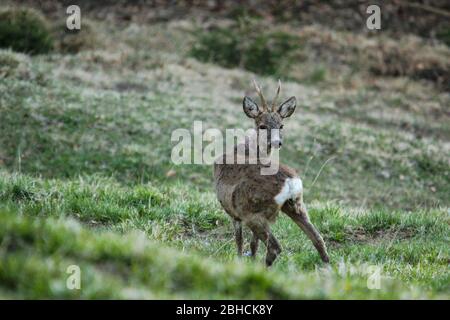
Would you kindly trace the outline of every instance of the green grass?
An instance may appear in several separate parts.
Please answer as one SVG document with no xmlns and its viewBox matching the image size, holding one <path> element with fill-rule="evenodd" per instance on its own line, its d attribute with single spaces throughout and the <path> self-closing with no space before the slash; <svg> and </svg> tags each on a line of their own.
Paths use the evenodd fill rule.
<svg viewBox="0 0 450 320">
<path fill-rule="evenodd" d="M 160 188 L 150 185 L 126 187 L 111 179 L 88 177 L 67 181 L 34 179 L 26 176 L 3 173 L 0 178 L 1 254 L 0 278 L 5 290 L 18 291 L 25 298 L 47 297 L 60 298 L 128 298 L 132 297 L 153 298 L 187 297 L 192 298 L 389 298 L 408 298 L 443 296 L 449 294 L 448 253 L 448 212 L 437 210 L 410 213 L 381 211 L 345 212 L 345 208 L 330 204 L 312 206 L 310 212 L 312 220 L 322 233 L 329 247 L 332 263 L 329 269 L 315 269 L 321 266 L 320 259 L 309 241 L 289 219 L 281 217 L 273 228 L 283 246 L 284 251 L 270 272 L 262 268 L 262 252 L 255 263 L 246 257 L 240 261 L 236 258 L 231 225 L 212 195 L 181 185 Z M 65 288 L 65 269 L 72 264 L 79 265 L 85 274 L 81 280 L 87 287 L 74 292 Z M 382 271 L 381 290 L 367 289 L 367 266 L 379 266 Z M 19 265 L 25 265 L 22 273 L 12 272 Z M 129 235 L 141 231 L 139 238 Z"/>
<path fill-rule="evenodd" d="M 170 159 L 171 149 L 174 145 L 170 140 L 170 133 L 177 128 L 192 129 L 193 120 L 203 121 L 205 126 L 222 128 L 240 126 L 244 116 L 238 106 L 233 114 L 224 110 L 213 111 L 214 99 L 195 96 L 185 99 L 181 96 L 179 87 L 170 88 L 170 92 L 156 91 L 150 93 L 130 91 L 119 93 L 101 88 L 90 89 L 87 84 L 77 87 L 68 79 L 56 80 L 47 77 L 43 82 L 8 79 L 0 80 L 0 90 L 4 93 L 0 102 L 0 115 L 3 123 L 0 128 L 1 160 L 7 168 L 31 174 L 42 174 L 47 177 L 73 177 L 83 173 L 111 175 L 126 183 L 144 182 L 154 180 L 164 183 L 188 182 L 207 190 L 211 189 L 212 182 L 211 167 L 197 165 L 173 167 Z M 354 206 L 364 205 L 375 206 L 381 204 L 393 208 L 414 209 L 424 206 L 433 207 L 450 205 L 448 196 L 450 177 L 445 149 L 445 140 L 431 140 L 429 136 L 416 139 L 409 132 L 399 131 L 397 127 L 381 127 L 377 124 L 366 124 L 345 118 L 342 110 L 323 110 L 331 101 L 319 101 L 314 108 L 307 105 L 300 105 L 292 120 L 286 121 L 285 146 L 281 152 L 282 160 L 299 171 L 306 186 L 306 195 L 309 200 L 322 199 L 344 201 Z M 37 74 L 46 72 L 52 65 L 43 61 Z M 172 168 L 179 173 L 173 178 L 166 178 L 165 173 Z M 363 117 L 364 110 L 352 110 L 354 116 Z M 247 128 L 252 124 L 248 121 L 243 125 Z M 321 119 L 318 114 L 326 114 Z M 326 95 L 323 100 L 331 98 Z"/>
<path fill-rule="evenodd" d="M 311 243 L 292 221 L 282 214 L 272 228 L 284 251 L 269 271 L 263 267 L 263 247 L 256 261 L 236 258 L 232 226 L 216 199 L 213 190 L 211 165 L 175 165 L 171 161 L 171 132 L 178 128 L 192 129 L 193 121 L 203 121 L 204 128 L 251 127 L 252 123 L 242 113 L 242 95 L 248 94 L 254 74 L 238 68 L 229 69 L 190 58 L 190 49 L 195 41 L 191 31 L 198 28 L 198 24 L 169 22 L 125 28 L 95 21 L 98 48 L 73 54 L 52 54 L 29 57 L 6 51 L 5 58 L 23 63 L 9 65 L 0 81 L 0 298 L 383 298 L 450 298 L 449 259 L 450 153 L 449 96 L 426 83 L 407 78 L 368 77 L 356 67 L 352 70 L 316 53 L 319 47 L 339 51 L 334 45 L 350 40 L 349 34 L 334 33 L 330 43 L 308 42 L 315 33 L 324 31 L 315 27 L 288 31 L 303 36 L 302 53 L 306 57 L 293 60 L 288 68 L 299 77 L 283 76 L 282 96 L 296 95 L 299 104 L 295 114 L 286 122 L 281 160 L 298 170 L 304 184 L 306 203 L 313 222 L 323 235 L 331 257 L 331 266 L 325 269 Z M 67 266 L 80 265 L 82 272 L 82 289 L 73 291 L 66 288 Z M 381 290 L 369 290 L 367 285 L 369 266 L 379 266 L 382 271 Z M 268 98 L 275 92 L 277 78 L 259 77 Z M 426 50 L 445 50 L 431 46 Z"/>
<path fill-rule="evenodd" d="M 335 270 L 323 271 L 319 274 L 315 273 L 289 275 L 265 270 L 263 267 L 237 261 L 222 263 L 194 254 L 186 254 L 146 240 L 144 235 L 135 233 L 122 236 L 111 233 L 98 233 L 80 226 L 77 222 L 70 220 L 35 220 L 4 211 L 1 214 L 3 224 L 0 228 L 0 234 L 3 240 L 0 276 L 4 292 L 20 292 L 22 297 L 29 298 L 230 298 L 347 298 L 351 297 L 394 298 L 414 298 L 431 296 L 403 286 L 392 280 L 383 280 L 383 290 L 367 290 L 364 276 L 340 274 Z M 68 276 L 66 272 L 67 267 L 74 264 L 81 268 L 81 290 L 68 290 L 65 285 Z"/>
</svg>

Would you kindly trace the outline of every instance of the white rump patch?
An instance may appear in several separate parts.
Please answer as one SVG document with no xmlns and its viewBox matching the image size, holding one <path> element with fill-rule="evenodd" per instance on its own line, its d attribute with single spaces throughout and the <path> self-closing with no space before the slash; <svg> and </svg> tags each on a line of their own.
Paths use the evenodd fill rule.
<svg viewBox="0 0 450 320">
<path fill-rule="evenodd" d="M 303 188 L 302 182 L 300 178 L 296 177 L 294 178 L 287 178 L 283 187 L 280 193 L 275 196 L 274 199 L 278 205 L 282 205 L 289 199 L 295 199 L 302 192 Z"/>
</svg>

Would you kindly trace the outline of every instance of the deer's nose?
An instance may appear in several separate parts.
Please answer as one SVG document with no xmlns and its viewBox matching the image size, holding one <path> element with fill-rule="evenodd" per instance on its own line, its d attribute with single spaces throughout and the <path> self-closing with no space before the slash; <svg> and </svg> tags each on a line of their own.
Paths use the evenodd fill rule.
<svg viewBox="0 0 450 320">
<path fill-rule="evenodd" d="M 282 144 L 281 138 L 279 130 L 272 130 L 271 133 L 271 145 L 275 148 L 280 148 Z"/>
<path fill-rule="evenodd" d="M 282 141 L 280 140 L 276 140 L 272 141 L 272 146 L 276 148 L 280 148 L 282 145 Z"/>
</svg>

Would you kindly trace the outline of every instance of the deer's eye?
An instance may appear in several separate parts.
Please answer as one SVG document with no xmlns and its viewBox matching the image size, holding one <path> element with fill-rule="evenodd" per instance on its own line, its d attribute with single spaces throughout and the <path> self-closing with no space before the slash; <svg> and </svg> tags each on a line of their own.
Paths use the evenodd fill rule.
<svg viewBox="0 0 450 320">
<path fill-rule="evenodd" d="M 267 126 L 263 125 L 262 125 L 258 127 L 260 128 L 259 129 L 263 130 L 267 129 Z"/>
<path fill-rule="evenodd" d="M 284 125 L 282 125 L 281 124 L 280 129 L 283 129 Z"/>
</svg>

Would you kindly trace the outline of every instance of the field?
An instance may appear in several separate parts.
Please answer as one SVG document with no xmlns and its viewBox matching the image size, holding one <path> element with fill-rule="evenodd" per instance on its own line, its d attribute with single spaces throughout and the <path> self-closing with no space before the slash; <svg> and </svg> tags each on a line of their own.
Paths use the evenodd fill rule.
<svg viewBox="0 0 450 320">
<path fill-rule="evenodd" d="M 298 41 L 290 47 L 289 66 L 275 64 L 271 75 L 248 60 L 231 65 L 205 55 L 205 48 L 198 48 L 205 30 L 211 31 L 211 21 L 187 17 L 150 22 L 100 19 L 93 13 L 87 17 L 97 39 L 75 52 L 55 51 L 34 56 L 6 50 L 0 50 L 0 298 L 84 298 L 159 299 L 163 298 L 378 299 L 449 299 L 450 143 L 449 46 L 411 34 L 402 36 L 399 42 L 390 34 L 365 35 L 321 25 L 306 26 L 248 20 L 283 35 L 280 41 Z M 279 77 L 283 81 L 282 97 L 297 96 L 297 112 L 286 122 L 281 160 L 301 173 L 311 220 L 324 236 L 332 263 L 325 267 L 311 243 L 290 219 L 281 214 L 273 229 L 284 250 L 271 269 L 263 267 L 263 249 L 256 260 L 236 257 L 232 224 L 215 197 L 210 165 L 174 165 L 171 160 L 171 132 L 178 128 L 192 129 L 193 121 L 202 121 L 204 128 L 249 128 L 254 124 L 241 112 L 244 93 L 256 97 L 250 83 L 256 77 L 271 98 Z M 67 289 L 67 266 L 78 265 L 81 271 L 81 290 Z M 374 267 L 380 268 L 381 279 L 379 289 L 368 288 Z M 218 32 L 235 20 L 218 17 L 213 23 Z M 251 31 L 236 30 L 237 37 L 252 37 Z"/>
</svg>

